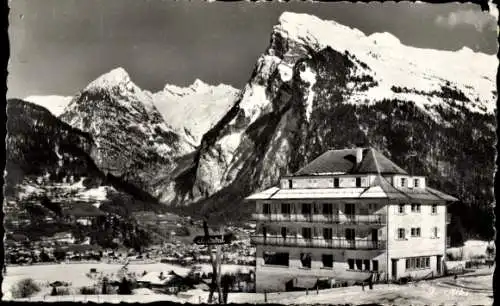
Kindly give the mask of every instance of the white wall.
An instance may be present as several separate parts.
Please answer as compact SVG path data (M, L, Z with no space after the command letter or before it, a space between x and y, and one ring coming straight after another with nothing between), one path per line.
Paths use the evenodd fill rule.
M398 265L398 278L407 275L405 267L405 258L409 257L424 256L431 256L431 269L435 270L436 264L436 255L445 255L446 243L446 206L441 203L437 206L437 214L431 214L431 204L421 204L421 209L420 213L411 211L411 206L409 203L405 205L405 214L399 214L398 211L399 206L394 204L389 206L388 218L388 237L387 241L389 260L389 273L392 274L390 262L392 258L400 258ZM405 228L406 240L398 240L397 228ZM421 237L411 237L411 228L421 228ZM434 238L432 234L432 228L438 226L438 237ZM416 274L426 274L432 270L422 271Z

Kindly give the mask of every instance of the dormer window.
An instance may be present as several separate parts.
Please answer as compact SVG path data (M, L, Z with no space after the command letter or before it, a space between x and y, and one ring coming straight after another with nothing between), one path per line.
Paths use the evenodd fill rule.
M419 184L420 182L418 178L414 179L414 186L415 188L419 188Z
M400 180L401 184L401 187L407 187L407 183L406 178L401 178L401 182Z
M356 187L361 187L361 178L360 177L356 177Z
M289 189L292 189L293 187L293 183L291 179L288 180L288 185Z
M335 178L334 179L334 188L338 188L339 186L339 178L337 177Z

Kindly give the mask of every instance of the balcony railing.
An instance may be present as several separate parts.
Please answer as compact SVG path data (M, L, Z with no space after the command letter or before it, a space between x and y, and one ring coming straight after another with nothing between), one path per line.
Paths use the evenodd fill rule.
M326 223L334 223L357 224L373 224L386 225L386 220L385 215L380 214L364 215L338 215L330 214L332 215L320 214L280 214L272 213L274 214L253 213L253 221L264 221L287 222L303 222Z
M451 215L452 214L448 213L446 215L446 224L450 224L451 220Z
M332 239L315 238L309 239L293 237L285 237L287 238L270 236L265 237L262 235L254 235L250 237L253 245L272 245L279 246L302 247L319 248L342 249L359 249L364 250L385 249L386 246L385 241L361 240Z

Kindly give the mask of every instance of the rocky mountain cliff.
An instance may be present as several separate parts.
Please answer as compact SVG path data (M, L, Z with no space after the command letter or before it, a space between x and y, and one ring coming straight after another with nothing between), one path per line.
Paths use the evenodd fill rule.
M309 15L284 13L273 30L270 46L258 60L253 73L240 98L219 123L204 135L201 145L192 158L179 165L175 183L176 197L173 203L195 202L190 213L200 212L200 207L224 217L247 216L252 207L243 204L241 200L250 193L276 184L281 175L292 173L328 149L359 146L373 146L411 172L429 176L430 184L461 199L451 210L462 215L462 221L477 233L491 236L492 230L490 224L476 225L474 219L491 220L490 204L494 201L492 192L495 154L495 105L497 95L494 82L497 64L496 57L477 53L465 48L455 52L421 49L405 46L389 33L379 33L369 36L331 21L324 21ZM418 154L417 159L409 155L413 151Z
M95 143L90 155L100 170L130 183L156 197L160 198L175 163L176 158L192 151L195 147L165 123L163 118L154 105L150 93L142 90L132 82L126 71L121 68L117 68L101 76L92 82L71 100L60 119L73 127L90 134Z

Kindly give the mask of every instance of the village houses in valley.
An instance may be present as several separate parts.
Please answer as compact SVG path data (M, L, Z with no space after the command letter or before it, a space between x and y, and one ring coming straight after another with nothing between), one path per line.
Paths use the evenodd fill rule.
M256 292L313 288L321 280L330 283L365 281L370 278L374 280L397 280L403 277L418 278L443 274L447 242L446 226L449 221L446 205L458 199L427 186L426 177L410 174L373 148L355 148L327 151L292 175L280 178L280 185L249 196L245 199L255 203L256 211L253 216L257 223L257 232L250 238L256 247Z

